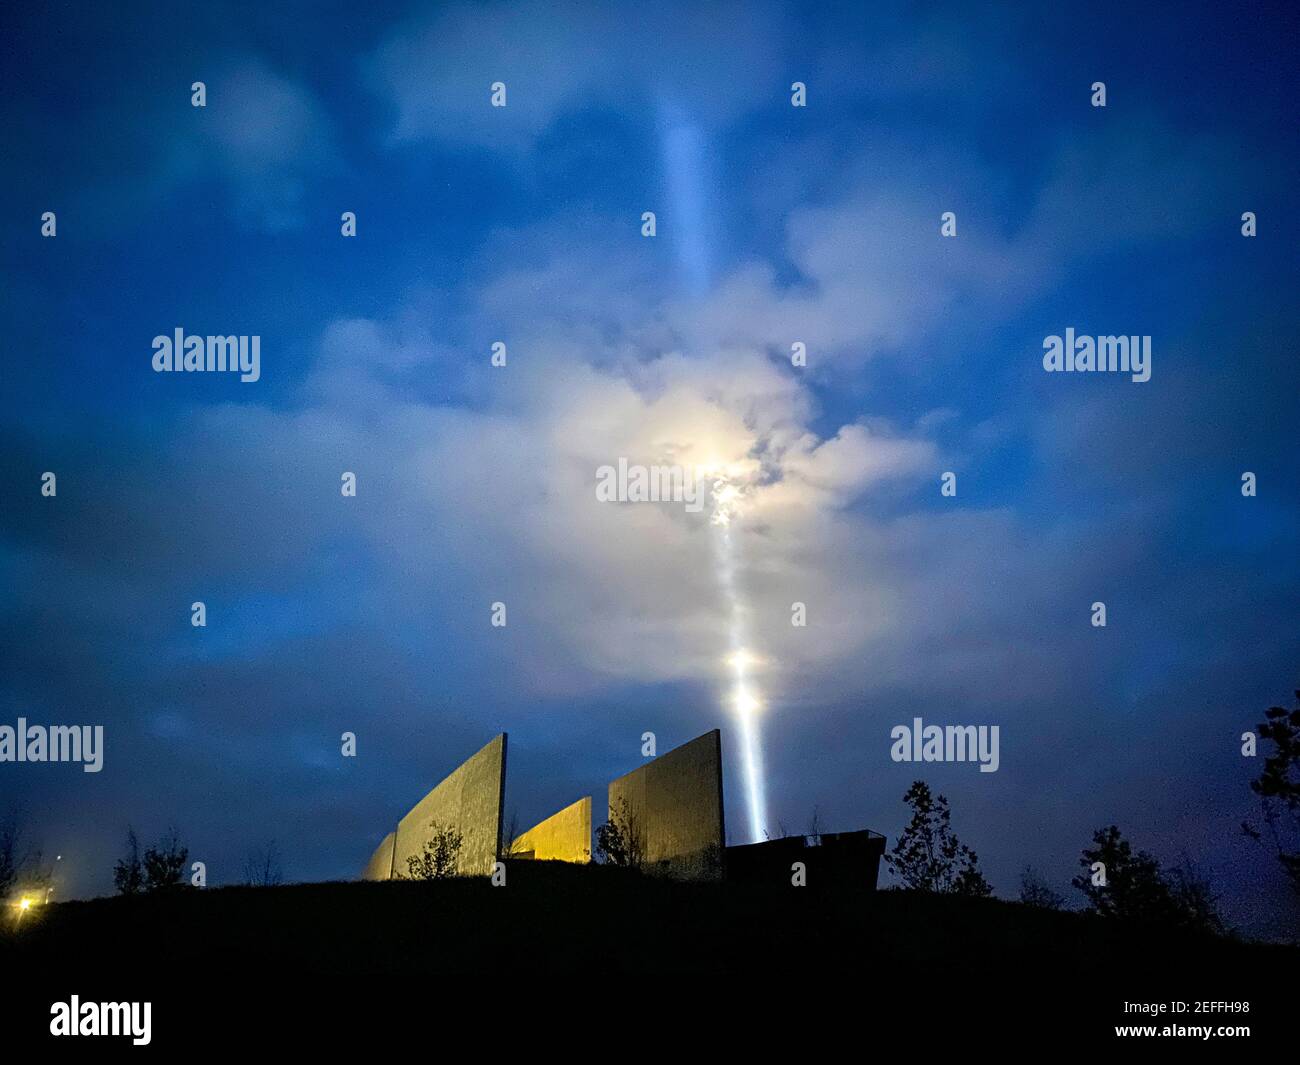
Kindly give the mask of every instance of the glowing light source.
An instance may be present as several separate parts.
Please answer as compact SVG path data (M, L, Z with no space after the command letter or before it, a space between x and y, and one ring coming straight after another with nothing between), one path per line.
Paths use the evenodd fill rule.
M743 676L750 670L758 667L763 662L760 657L745 649L741 648L727 656L724 661L738 676Z
M15 929L21 928L23 919L31 908L34 900L30 897L24 895L19 901L13 904L17 910L17 914L15 920Z

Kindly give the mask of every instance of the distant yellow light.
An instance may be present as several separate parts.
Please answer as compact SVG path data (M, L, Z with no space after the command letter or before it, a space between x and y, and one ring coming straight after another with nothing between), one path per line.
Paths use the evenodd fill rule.
M20 908L25 911L29 909L32 905L32 901L29 897L24 897L20 903Z

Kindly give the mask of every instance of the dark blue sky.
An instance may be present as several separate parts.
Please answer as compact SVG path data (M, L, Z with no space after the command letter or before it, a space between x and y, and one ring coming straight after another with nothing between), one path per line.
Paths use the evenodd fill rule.
M1113 821L1167 862L1190 856L1224 889L1232 919L1263 934L1288 922L1276 863L1239 836L1256 765L1239 756L1239 737L1297 685L1296 262L1295 15L1277 7L1088 5L983 18L956 6L720 5L125 5L48 4L3 16L5 386L0 396L0 719L105 724L106 769L0 764L3 797L23 802L47 851L65 853L68 894L105 892L127 822L148 838L175 822L216 883L238 878L246 848L276 837L292 878L350 877L413 800L497 730L510 732L508 803L526 826L635 765L645 729L665 748L722 726L730 833L746 833L730 713L722 704L726 634L706 528L647 507L592 509L596 466L720 450L763 466L742 533L741 578L765 670L763 731L772 819L800 831L815 804L828 828L899 831L907 783L921 775L953 799L955 826L1008 897L1027 862L1063 890L1092 829ZM888 730L911 719L1001 726L1001 769L892 763ZM151 340L176 329L261 336L261 381L153 372ZM1065 331L1152 335L1153 379L1043 373L1042 338ZM788 626L791 601L809 603L809 629ZM338 757L341 731L358 734L359 758ZM340 471L358 473L358 498L339 497ZM506 630L487 624L495 600L510 606ZM189 626L191 601L206 601L208 628ZM44 470L59 474L57 499L38 494ZM792 341L808 344L808 368L789 366ZM507 368L488 366L493 341L508 343ZM341 212L357 212L358 237L339 236ZM958 237L939 237L941 212L957 213ZM487 106L495 80L508 84L507 108ZM956 499L937 491L944 470L958 472ZM794 80L808 84L808 107L789 106ZM1093 601L1107 602L1107 628L1088 624ZM644 210L657 212L659 236L640 237ZM39 236L45 210L58 213L58 237ZM1240 235L1242 211L1258 214L1259 236ZM1258 497L1239 494L1244 470L1258 474ZM207 83L207 108L190 106L193 81ZM1096 80L1107 84L1106 108L1088 104Z

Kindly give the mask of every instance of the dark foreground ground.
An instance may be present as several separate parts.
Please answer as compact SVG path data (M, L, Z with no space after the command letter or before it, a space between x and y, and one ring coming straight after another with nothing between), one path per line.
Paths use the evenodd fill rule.
M0 1014L8 1035L44 1035L52 1000L154 1000L156 1044L204 1029L210 1033L272 1014L301 1031L303 1018L357 1034L393 1024L446 1023L487 1004L500 1021L534 1010L572 1037L630 1013L657 1024L687 1016L723 1025L739 1015L786 1030L810 1021L902 1026L927 1038L941 1029L978 1023L984 1035L1015 1043L1052 1033L1065 1044L1113 1036L1115 1024L1252 1025L1252 1041L1289 1031L1300 974L1300 949L1168 933L992 900L740 885L676 884L623 875L618 870L516 862L501 889L483 880L321 884L177 891L175 895L62 903L34 912L24 928L0 934L0 972L12 988ZM1149 1019L1123 1004L1187 1002L1186 1012ZM1199 1003L1244 1003L1247 1011L1197 1008Z

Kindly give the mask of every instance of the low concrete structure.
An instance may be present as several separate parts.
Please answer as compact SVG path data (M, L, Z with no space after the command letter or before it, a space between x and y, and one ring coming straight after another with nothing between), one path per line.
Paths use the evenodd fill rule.
M386 837L367 864L363 876L369 879L384 879L408 875L408 858L420 856L435 830L450 828L460 832L462 840L455 872L459 875L489 875L500 854L502 814L507 737L503 732L460 765L425 796L398 822L395 832ZM385 848L391 852L387 875L383 874Z
M642 869L648 872L683 879L720 879L723 871L724 828L720 732L715 729L669 752L610 783L608 793L610 822L620 826L634 838Z
M725 852L727 879L733 881L790 885L794 863L803 863L806 886L812 888L831 886L870 891L876 890L880 860L886 845L886 837L870 829L838 833L823 833L813 836L794 836L751 844L727 847Z
M592 797L586 796L547 818L515 839L511 847L509 856L516 859L553 860L587 864L591 859Z

